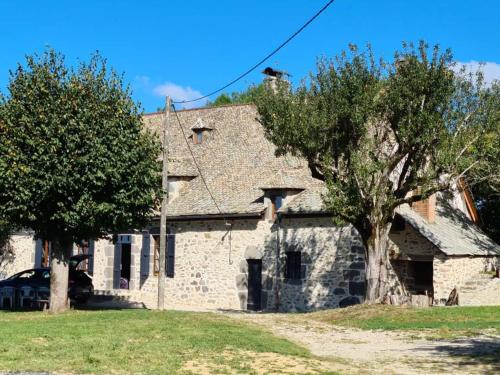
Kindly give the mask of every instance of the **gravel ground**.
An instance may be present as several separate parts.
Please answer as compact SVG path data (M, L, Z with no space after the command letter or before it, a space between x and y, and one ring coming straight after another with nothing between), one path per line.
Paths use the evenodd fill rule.
M292 314L257 314L230 312L223 313L232 318L258 325L281 337L286 338L308 348L314 355L328 359L337 364L336 369L344 374L441 374L445 373L456 374L500 374L500 336L486 333L480 336L449 340L432 340L416 337L414 333L386 331L372 331L338 327L317 321L307 320L306 315Z

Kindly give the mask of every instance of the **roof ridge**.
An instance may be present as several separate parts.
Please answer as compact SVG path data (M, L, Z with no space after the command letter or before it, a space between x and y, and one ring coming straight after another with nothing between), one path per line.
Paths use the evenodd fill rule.
M214 110L222 108L235 107L242 106L255 106L255 104L251 103L234 103L232 104L228 104L211 107L205 106L207 107L202 107L185 109L181 109L175 110L178 112L176 113L185 112L199 111L206 110ZM162 114L164 114L164 111L154 111L156 112L145 113L141 116L146 117Z

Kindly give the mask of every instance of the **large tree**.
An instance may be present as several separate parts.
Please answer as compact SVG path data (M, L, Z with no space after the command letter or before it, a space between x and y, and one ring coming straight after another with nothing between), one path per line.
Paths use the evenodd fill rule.
M430 52L423 42L416 48L411 45L404 45L402 51L396 53L392 62L375 60L370 47L361 52L354 46L334 59L319 59L316 71L295 90L289 83L281 82L276 89L270 87L257 100L260 119L270 140L276 145L278 154L292 153L306 158L313 175L325 181L328 189L324 199L335 218L352 224L360 234L365 245L367 261L366 278L366 302L371 303L380 301L387 293L390 264L387 248L389 231L397 207L427 198L433 193L449 189L459 179L480 171L499 172L487 167L492 151L488 138L493 132L489 114L492 91L483 86L481 76L471 76L462 71L455 74L451 51L440 52L437 46Z
M487 148L492 151L486 153L490 160L490 163L482 163L482 168L479 168L469 175L467 181L472 191L478 210L481 219L480 224L490 237L500 244L500 174L498 171L500 168L500 81L494 81L491 86L491 94L488 98L489 101L486 114L488 120L492 125L490 131L486 135L485 143Z
M132 99L129 88L124 86L121 76L108 68L105 60L96 54L86 63L82 62L74 69L66 66L63 56L49 49L42 55L28 56L25 64L11 72L8 93L0 98L0 206L5 216L16 226L34 230L37 237L51 241L51 284L50 311L59 312L67 309L68 261L74 243L79 243L83 240L96 239L117 231L136 228L147 220L160 193L160 168L157 161L160 147L153 135L143 130L140 111Z

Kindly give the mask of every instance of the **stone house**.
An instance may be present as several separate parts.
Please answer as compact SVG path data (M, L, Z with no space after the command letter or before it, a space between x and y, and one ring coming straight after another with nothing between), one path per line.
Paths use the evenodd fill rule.
M231 106L178 111L179 119L187 139L183 135L174 115L169 122L169 191L165 307L179 309L237 309L299 311L346 306L362 302L365 289L365 249L355 229L350 226L336 227L322 202L323 183L313 178L304 160L290 156L275 157L274 147L265 137L253 105L235 105ZM454 287L459 288L472 280L483 280L484 273L499 265L500 247L483 234L473 222L477 218L472 201L465 191L458 190L452 194L443 194L413 205L399 208L391 235L391 257L392 261L391 294L427 294L434 297L434 304L444 303ZM112 240L91 241L75 248L75 252L89 252L93 258L84 266L92 276L97 293L115 295L156 308L159 259L159 220L153 220L147 228L116 234ZM13 234L14 257L3 263L0 276L47 263L50 244L34 239L31 232ZM147 128L160 132L163 114L144 115L144 123Z

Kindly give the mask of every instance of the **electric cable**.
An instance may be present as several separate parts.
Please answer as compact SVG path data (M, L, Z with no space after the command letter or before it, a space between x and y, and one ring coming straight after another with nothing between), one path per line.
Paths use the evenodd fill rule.
M276 48L262 59L246 71L225 85L220 88L200 97L193 99L189 100L177 101L172 101L172 103L177 104L183 104L195 102L209 97L222 91L240 80L249 74L266 61L274 55L284 47L307 27L336 0L330 0L317 12L301 27L295 32Z

